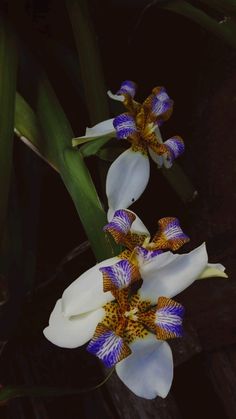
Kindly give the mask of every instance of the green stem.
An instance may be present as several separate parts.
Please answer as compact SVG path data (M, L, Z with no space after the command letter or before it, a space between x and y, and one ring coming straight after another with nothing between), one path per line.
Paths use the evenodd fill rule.
M173 166L169 169L163 168L161 170L162 175L166 178L169 183L184 203L187 203L192 201L196 198L198 194L196 190L193 186L190 180L185 174L181 167L177 164L179 163L174 162Z
M109 373L102 382L94 386L86 388L81 389L77 388L68 388L46 387L30 387L18 386L14 387L10 386L3 387L0 391L0 405L6 403L10 400L15 398L24 397L57 397L67 395L72 395L81 394L97 390L99 388L105 384L109 380L115 369L113 367Z

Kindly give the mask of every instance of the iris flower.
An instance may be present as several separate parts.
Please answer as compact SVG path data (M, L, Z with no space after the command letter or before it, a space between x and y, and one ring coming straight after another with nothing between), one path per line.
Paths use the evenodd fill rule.
M87 350L98 357L108 367L115 366L117 374L127 387L137 395L151 400L157 396L166 397L171 386L173 375L173 361L170 347L166 340L183 335L182 323L184 308L172 298L199 278L215 275L224 276L224 267L219 264L209 265L205 244L186 254L172 254L189 240L182 230L177 219L172 217L163 218L158 222L159 230L152 240L148 231L139 218L130 210L117 210L111 222L103 229L111 234L117 242L123 244L126 248L119 256L103 261L83 274L68 287L56 304L49 319L49 326L45 328L44 334L48 340L61 347L74 348L89 342Z
M135 83L131 81L124 81L119 90L115 95L109 91L108 93L111 98L122 102L128 111L114 118L104 121L91 128L87 128L85 136L79 139L94 139L104 136L111 136L115 134L119 140L127 139L131 146L115 160L109 169L106 182L106 191L109 205L108 220L110 221L115 211L120 208L127 208L140 197L146 187L149 180L150 172L149 154L159 167L163 166L167 168L171 167L174 160L184 152L184 144L182 138L176 135L163 142L159 127L171 116L173 109L173 100L170 99L164 87L155 87L142 105L134 100L136 89Z

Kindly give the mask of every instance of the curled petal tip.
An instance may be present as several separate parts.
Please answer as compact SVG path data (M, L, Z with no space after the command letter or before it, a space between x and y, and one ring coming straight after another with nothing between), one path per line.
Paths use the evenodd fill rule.
M117 93L119 95L128 95L134 98L136 91L137 86L136 85L133 81L127 80L123 82L122 82L121 86Z
M107 94L111 99L122 102L124 102L125 99L123 95L118 94L114 94L109 90L108 89Z

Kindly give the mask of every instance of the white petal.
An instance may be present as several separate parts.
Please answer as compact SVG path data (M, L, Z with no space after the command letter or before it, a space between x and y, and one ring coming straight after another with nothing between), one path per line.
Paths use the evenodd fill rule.
M221 264L212 264L208 263L205 269L198 278L199 279L203 279L211 277L217 277L228 278L228 275L223 271L225 271L225 267Z
M150 236L150 234L148 230L144 224L141 220L137 215L137 214L130 210L126 209L127 212L134 214L136 218L135 219L131 226L130 231L131 233L144 234L148 236ZM125 208L121 208L122 211Z
M168 169L172 167L173 163L172 161L167 158L167 153L163 154L163 164L166 169Z
M163 160L163 156L160 156L156 153L150 148L149 147L149 152L152 159L157 165L160 169L162 167L164 162ZM155 134L157 138L159 143L162 144L163 142L162 136L160 130L158 126L156 126L155 130Z
M149 180L150 172L150 166L148 157L139 152L135 152L130 148L120 155L111 165L107 175L106 186L106 191L108 199L108 204L110 209L109 213L109 217L118 209L127 208L138 199L145 189Z
M101 262L85 272L70 285L64 292L62 298L62 307L64 314L68 317L89 312L96 309L101 307L108 302L114 299L113 295L109 292L103 293L103 278L102 274L99 270L99 267L110 266L119 261L121 259L114 257Z
M115 129L113 125L114 118L111 118L111 119L103 121L99 123L92 127L87 127L86 130L85 136L89 136L102 135L106 134L109 132L114 132L115 134Z
M138 291L142 299L150 300L154 304L155 304L159 296L172 297L176 295L192 284L199 277L206 267L208 261L208 257L205 245L205 242L203 244L189 253L180 255L168 252L155 256L148 264L143 264L140 268L141 277L143 278L143 282L142 286Z
M136 218L133 223L130 230L131 233L142 234L144 234L150 237L150 234L148 230L144 224L139 217L135 214L136 216Z
M49 319L49 326L45 328L43 332L45 336L49 341L58 346L68 348L74 348L80 346L84 344L91 339L95 331L97 324L104 318L105 310L102 308L83 315L75 316L69 319L70 318L65 317L62 311L61 299L57 301Z
M158 126L156 126L155 129L155 134L157 138L159 143L162 144L163 142L163 140L162 135Z
M107 91L108 96L112 99L118 101L123 102L125 98L124 95L118 94L120 95L114 94L109 90L110 91Z
M152 399L158 396L165 398L167 395L170 389L173 377L173 362L171 350L167 342L157 340L154 335L149 334L147 338L143 339L139 339L129 345L133 353L116 365L116 371L119 377L130 390L138 396L148 399Z
M160 169L163 165L163 157L154 152L150 147L149 149L149 153L152 159L157 165Z

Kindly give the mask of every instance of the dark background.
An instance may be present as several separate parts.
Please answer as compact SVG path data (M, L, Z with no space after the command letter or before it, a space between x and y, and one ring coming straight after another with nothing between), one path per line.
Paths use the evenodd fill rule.
M138 85L137 99L142 101L155 85L164 85L175 102L173 117L161 128L165 138L179 133L185 140L186 152L179 162L198 191L198 198L193 202L184 204L152 164L150 183L140 199L133 207L154 234L156 227L156 220L164 216L176 216L180 219L185 231L192 238L185 250L192 249L203 241L207 242L210 262L222 262L227 268L230 280L212 279L196 283L177 298L186 306L187 334L180 346L172 347L177 364L171 394L165 401L147 402L152 406L148 417L164 419L180 418L184 419L207 418L211 415L215 419L236 418L235 387L236 381L235 270L235 221L236 199L235 187L236 89L236 53L231 47L185 18L159 9L157 4L144 9L146 2L98 1L92 0L89 4L100 50L107 89L115 92L124 79L134 80ZM55 302L66 286L95 261L89 249L66 264L60 262L69 251L87 240L72 202L59 176L16 138L14 146L14 168L9 212L15 213L18 207L23 221L20 233L24 242L24 252L20 266L12 266L12 277L9 288L10 298L1 313L1 329L2 341L7 341L0 359L1 383L8 384L46 385L86 387L97 383L103 379L99 363L82 348L71 351L55 347L44 339L42 333ZM25 10L34 26L35 33L29 36L27 48L32 51L32 43L37 41L38 34L46 42L41 51L37 46L34 52L45 68L76 134L83 135L89 120L78 80L65 74L62 62L77 56L70 24L63 1L33 1L24 3ZM112 381L100 391L78 396L15 400L2 410L2 417L10 419L98 418L129 418L128 413L121 415L114 393L119 390L122 404L129 399L122 385ZM27 53L20 65L19 88L30 96L30 70ZM102 197L103 192L98 175L99 158L88 158L88 163ZM50 55L47 46L49 39L57 43L60 53ZM19 37L27 44L25 36L26 27L22 21L18 29ZM114 105L110 104L111 114L115 112ZM139 403L134 398L131 403Z

